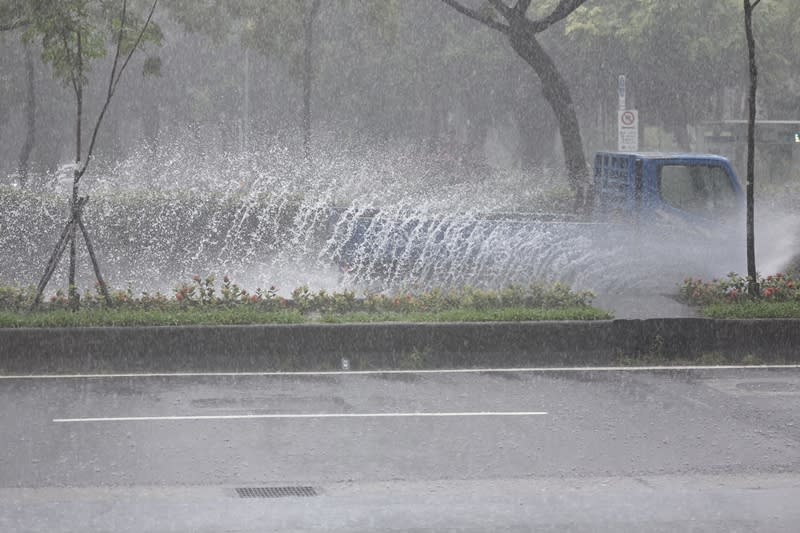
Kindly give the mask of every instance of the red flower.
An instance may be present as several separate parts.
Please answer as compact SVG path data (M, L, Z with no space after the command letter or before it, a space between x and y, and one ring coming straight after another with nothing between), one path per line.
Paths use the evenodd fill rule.
M258 297L257 295L253 295L250 297L250 301L252 302L256 302L258 301Z
M175 300L181 301L183 298L183 293L181 292L176 292L175 298L177 299Z

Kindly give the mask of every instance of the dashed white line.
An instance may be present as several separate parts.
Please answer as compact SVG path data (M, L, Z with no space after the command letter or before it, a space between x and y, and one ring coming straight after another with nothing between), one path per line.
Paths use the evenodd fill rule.
M157 421L191 421L214 420L271 419L332 419L355 418L395 418L440 417L514 417L541 416L549 414L543 411L512 411L508 412L486 411L479 412L428 412L364 413L330 413L266 414L214 415L192 415L158 416L112 417L62 418L53 419L54 423L122 422Z

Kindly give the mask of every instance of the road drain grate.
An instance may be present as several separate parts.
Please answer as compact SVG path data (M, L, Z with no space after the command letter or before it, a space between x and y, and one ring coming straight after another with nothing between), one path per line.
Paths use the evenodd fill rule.
M310 497L318 495L316 489L310 486L284 486L282 487L240 487L235 489L236 493L239 498L270 498L293 497Z

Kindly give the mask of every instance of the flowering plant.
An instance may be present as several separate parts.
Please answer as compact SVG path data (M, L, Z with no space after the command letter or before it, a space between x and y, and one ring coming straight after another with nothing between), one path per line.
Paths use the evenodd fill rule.
M248 292L225 275L219 288L215 285L215 277L195 275L191 280L175 287L171 297L160 292L135 294L132 288L109 290L112 308L159 310L231 308L250 308L260 311L294 311L304 314L387 313L438 312L457 309L472 309L481 311L504 308L545 308L549 309L590 306L594 295L588 291L575 291L563 284L510 285L499 289L484 289L471 287L420 289L405 291L375 293L367 291L360 295L352 290L330 292L324 289L314 291L305 285L292 290L289 298L280 297L275 286ZM0 310L20 311L28 307L34 293L32 288L0 287ZM109 307L99 288L95 287L94 291L84 291L81 295L81 306L86 309L103 309ZM45 304L47 309L69 309L69 302L63 290L59 289Z
M679 293L681 300L691 305L702 306L724 303L736 303L757 298L768 301L800 301L800 288L794 274L778 273L764 277L760 276L756 280L760 288L760 294L751 294L749 290L750 284L750 278L731 272L724 278L707 281L698 278L686 277L679 286Z

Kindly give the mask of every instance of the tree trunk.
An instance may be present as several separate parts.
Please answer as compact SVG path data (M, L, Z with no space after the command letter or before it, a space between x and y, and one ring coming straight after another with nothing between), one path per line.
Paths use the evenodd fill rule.
M26 85L27 90L25 108L26 122L26 136L20 152L18 168L20 187L24 188L28 186L28 180L30 156L35 145L36 135L36 106L35 83L35 73L32 50L30 45L26 44L24 48L25 49Z
M244 53L244 67L243 94L244 92L242 115L242 140L240 150L246 154L249 154L250 146L249 138L250 122L250 71L249 48L245 48Z
M749 291L751 295L758 295L760 291L758 283L755 256L754 231L754 169L755 135L757 77L757 69L755 53L755 42L752 27L752 12L758 0L753 5L750 0L744 0L744 9L745 29L748 52L749 73L748 116L747 151L746 196L747 269L749 281Z
M588 170L578 121L567 83L560 74L553 60L541 46L533 33L514 25L509 34L509 41L515 51L537 74L541 82L543 95L555 115L559 125L559 130L568 178L575 193L575 207L581 211L590 211L593 201Z
M303 147L305 160L310 169L312 163L311 146L311 102L313 78L313 64L312 60L313 48L313 22L320 5L320 0L312 0L309 9L305 12L304 25L304 56L303 79L303 117L302 121L303 135Z
M145 115L146 119L143 126L146 144L149 152L149 156L152 163L150 167L150 173L148 179L154 184L158 179L157 170L156 170L159 151L160 119L160 107L158 102L158 98L151 94L145 106Z
M79 31L76 35L78 64L77 71L73 78L76 97L76 146L75 165L70 206L72 220L76 222L79 214L79 208L78 204L79 194L80 165L82 158L82 123L83 103L82 78L83 74L82 61L82 37ZM77 223L71 226L70 239L69 263L68 278L68 293L70 306L73 310L77 310L79 305L76 283L76 237Z

